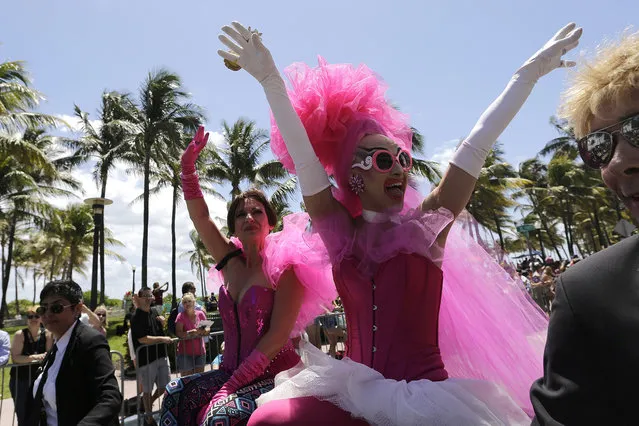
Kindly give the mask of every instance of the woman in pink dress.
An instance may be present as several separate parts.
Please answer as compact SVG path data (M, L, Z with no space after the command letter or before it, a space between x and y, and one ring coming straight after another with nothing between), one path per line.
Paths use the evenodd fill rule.
M366 66L330 65L321 59L316 69L299 63L286 70L291 84L289 91L259 35L234 22L220 38L229 50L217 51L223 58L243 68L262 84L273 115L271 146L276 157L297 176L314 230L324 241L348 325L347 358L341 362L324 355L310 345L301 345L303 364L277 376L275 389L258 400L259 407L248 423L252 425L291 424L371 424L506 425L530 423L529 384L542 372L541 359L547 318L503 269L463 231L463 221L457 220L469 200L486 157L493 144L523 104L538 79L558 67L568 65L560 57L576 46L582 31L572 23L561 30L517 71L502 94L494 101L458 149L440 184L424 199L407 184L411 165L411 132L407 117L390 106L385 97L386 86Z
M198 373L175 380L167 385L161 413L161 425L244 425L256 407L255 401L258 396L272 389L274 375L294 366L300 361L290 338L299 335L304 329L336 296L330 268L323 266L312 243L314 237L302 238L309 221L307 214L298 214L285 217L283 231L271 233L277 222L277 216L265 195L260 190L249 190L236 197L228 208L227 223L232 238L225 237L211 218L200 187L195 167L196 159L207 143L208 135L201 126L181 159L183 190L190 216L201 239L217 263L209 274L209 289L213 294L219 290L219 311L222 319L226 349L220 370Z
M180 340L178 343L176 361L178 371L182 377L197 373L202 373L204 370L206 351L203 336L208 336L210 330L208 327L200 326L200 322L207 320L206 315L203 311L195 309L196 300L194 294L188 293L182 297L181 302L184 307L184 311L178 314L175 321L176 331L176 335Z

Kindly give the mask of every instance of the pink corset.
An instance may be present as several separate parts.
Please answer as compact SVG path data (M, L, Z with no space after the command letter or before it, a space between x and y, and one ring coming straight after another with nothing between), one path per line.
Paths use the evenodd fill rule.
M260 339L269 329L274 300L275 291L269 288L253 285L247 290L238 305L232 300L225 287L220 287L219 300L219 310L223 322L225 349L221 368L231 375L239 365L255 348ZM295 351L290 338L272 361L264 376L273 377L278 373L294 366L298 363L299 357Z
M371 279L362 275L357 268L359 260L350 257L344 258L334 272L335 282L345 310L347 326L347 356L380 372L387 378L407 381L425 379L439 381L448 378L440 353L438 342L438 322L443 280L442 271L427 258L416 254L400 254L380 264Z

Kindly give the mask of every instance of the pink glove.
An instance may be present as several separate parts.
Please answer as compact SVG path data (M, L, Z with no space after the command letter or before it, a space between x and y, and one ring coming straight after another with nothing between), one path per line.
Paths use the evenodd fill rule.
M196 173L195 163L200 153L206 145L208 140L209 134L204 132L204 127L200 125L194 137L182 155L181 160L181 178L184 195L185 200L191 200L200 198L204 198L199 184L199 179Z
M214 396L209 404L201 410L198 416L198 423L202 422L210 409L216 406L227 397L243 387L249 384L262 375L270 363L270 359L256 348L251 353L240 365L229 379Z

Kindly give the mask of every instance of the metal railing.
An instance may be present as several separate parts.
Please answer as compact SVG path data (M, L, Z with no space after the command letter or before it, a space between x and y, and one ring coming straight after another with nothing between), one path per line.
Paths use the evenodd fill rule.
M162 343L149 345L140 345L135 352L136 374L136 413L132 416L127 416L122 423L143 425L145 416L153 416L158 422L162 403L162 398L166 384L179 377L201 372L210 371L213 367L213 362L217 356L223 339L223 331L212 332L207 336L184 339L173 338L170 345ZM145 393L150 400L149 408L144 406ZM202 343L204 347L203 354L196 350ZM139 360L143 360L144 366L139 365ZM159 373L165 377L158 377ZM130 404L130 400L124 403Z

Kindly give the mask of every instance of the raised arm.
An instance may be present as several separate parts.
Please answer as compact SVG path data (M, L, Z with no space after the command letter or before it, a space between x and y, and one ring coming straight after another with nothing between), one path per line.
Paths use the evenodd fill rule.
M424 201L421 206L423 210L432 210L441 207L448 208L456 217L463 210L469 201L485 161L495 142L526 101L538 79L556 68L574 66L574 62L568 62L561 60L562 55L577 46L583 30L572 23L563 28L523 65L513 76L504 90L482 115L468 136L458 148L441 182ZM440 236L440 245L444 242L450 226Z
M181 158L181 174L182 186L187 207L190 217L200 238L209 252L217 262L223 259L226 254L233 249L233 245L229 241L220 231L210 216L208 207L204 199L199 183L199 179L195 167L195 163L200 153L206 145L208 140L209 134L204 132L204 127L200 126L197 131L195 136L186 149Z
M263 44L258 34L251 32L238 22L233 22L232 26L226 26L221 29L229 36L220 35L220 39L233 53L219 50L218 54L229 61L237 63L258 81L262 85L276 122L294 164L307 211L311 218L317 218L343 209L341 205L333 198L328 177L324 169L316 155L300 119L293 107L287 93L284 81L277 68L270 52Z

